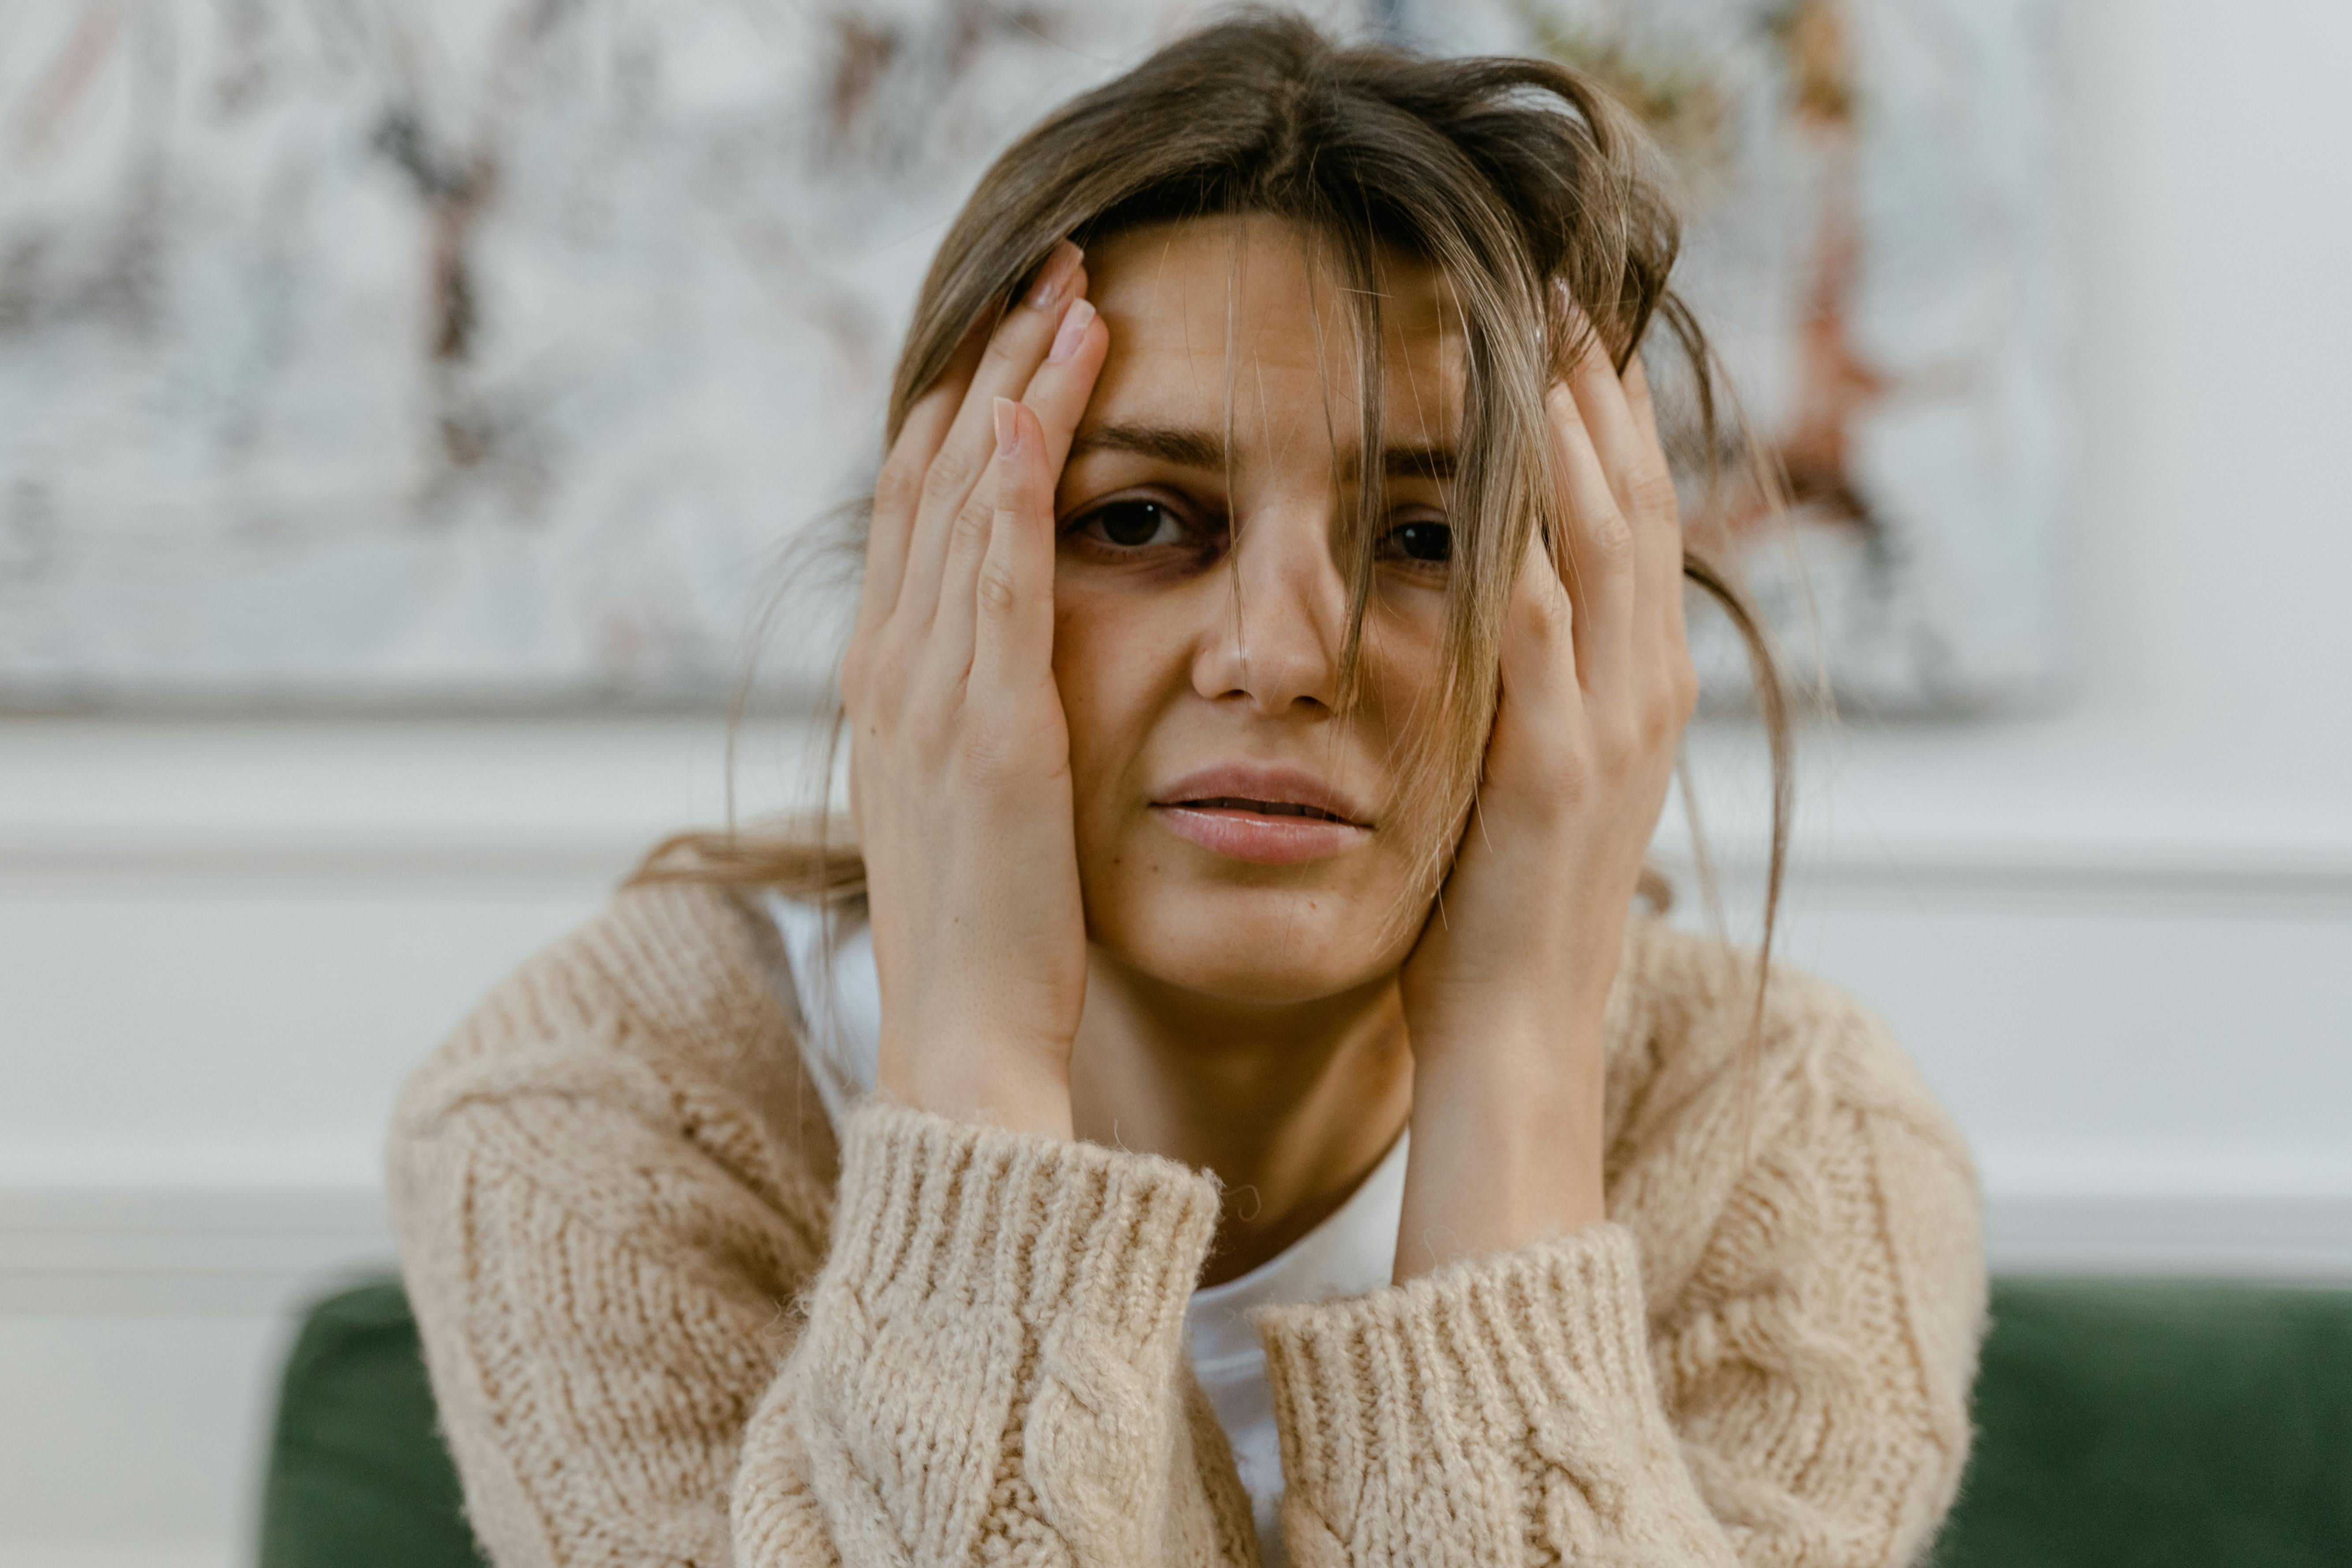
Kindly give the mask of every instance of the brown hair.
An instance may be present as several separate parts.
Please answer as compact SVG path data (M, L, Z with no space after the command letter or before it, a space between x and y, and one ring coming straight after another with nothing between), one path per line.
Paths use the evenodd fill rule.
M1408 742L1398 799L1431 802L1419 910L1438 889L1472 796L1496 695L1500 632L1511 571L1534 530L1564 570L1567 532L1550 475L1544 393L1594 332L1621 370L1663 324L1711 506L1723 454L1756 451L1738 430L1703 331L1668 286L1680 226L1651 141L1628 112L1591 78L1552 62L1523 58L1426 58L1387 46L1339 46L1297 17L1248 14L1192 33L1055 112L1009 148L988 171L947 234L926 277L896 372L886 428L889 440L974 323L1005 310L1060 238L1088 240L1149 224L1241 213L1274 216L1296 225L1353 306L1365 452L1381 445L1381 268L1395 258L1433 267L1451 289L1465 339L1465 415L1449 511L1455 541L1440 677L1442 714ZM828 898L858 890L863 867L819 829L751 837L726 831L679 835L655 849L633 879L719 881ZM1773 822L1757 1000L1759 1017L1784 869L1791 793L1789 706L1768 639L1728 574L1686 540L1683 573L1723 607L1747 645L1773 762ZM1376 479L1362 487L1341 692L1351 698L1383 499ZM1671 899L1664 878L1645 868L1643 893L1660 910Z

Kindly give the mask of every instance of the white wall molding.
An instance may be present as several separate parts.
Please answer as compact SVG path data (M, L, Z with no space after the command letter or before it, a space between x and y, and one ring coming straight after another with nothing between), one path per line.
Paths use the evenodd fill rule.
M291 1183L276 1186L207 1188L165 1184L101 1187L0 1186L0 1315L80 1314L188 1316L276 1314L296 1309L346 1279L380 1272L397 1257L380 1192L364 1187Z
M2116 902L2145 911L2153 900L2169 907L2214 907L2251 913L2271 910L2352 914L2352 853L2243 845L2174 843L2062 844L2029 838L1945 839L1811 844L1790 856L1789 880L1812 895L1834 898L1964 899L1968 901L2068 900ZM1710 832L1709 863L1727 888L1759 885L1767 868L1764 857L1752 844ZM1685 836L1662 834L1656 858L1662 868L1686 887L1694 884L1696 866Z
M7 1568L234 1568L250 1561L251 1553L238 1542L194 1542L168 1539L143 1542L71 1537L53 1540L11 1538L7 1542Z
M88 890L118 884L324 882L460 884L605 880L622 874L664 830L651 826L618 826L564 833L374 829L246 838L197 830L103 833L16 829L0 823L0 883ZM2148 842L2082 845L2021 837L1811 842L1791 855L1790 877L1824 894L2146 900L2352 910L2352 851L2257 845ZM1756 881L1764 872L1764 858L1748 838L1710 830L1710 864L1726 883ZM1685 835L1662 831L1657 858L1670 874L1695 875Z
M2155 1193L2127 1194L1995 1194L1987 1200L1991 1268L1999 1274L2106 1275L2230 1278L2352 1289L2352 1195L2335 1193L2251 1194Z
M1983 1141L1973 1150L1984 1179L1990 1249L1995 1268L2008 1272L2206 1276L2321 1281L2352 1287L2352 1143L2315 1142L2053 1140Z
M113 719L13 719L0 731L0 879L489 879L607 874L668 831L722 821L727 807L725 722L715 716L571 720L180 722ZM2221 895L2352 898L2352 808L2323 792L2263 804L2138 766L2121 739L2107 769L2056 785L2039 783L2033 724L2001 731L1822 731L1807 735L1799 757L1794 862L1803 875L1840 886L2038 887L2132 892L2154 887ZM1696 728L1689 743L1713 857L1727 875L1758 870L1769 825L1759 789L1762 741L1740 724ZM750 725L737 737L738 814L749 817L807 797L816 727L802 717ZM1688 837L1678 805L1669 804L1658 837L1661 854L1686 854ZM2006 747L2022 753L2009 773L1981 761Z
M224 842L200 835L78 839L66 836L0 837L0 885L47 891L86 893L134 885L143 887L295 884L374 885L392 892L421 885L442 889L478 885L607 884L625 873L659 835L617 829L560 839L427 841L362 836L305 843Z

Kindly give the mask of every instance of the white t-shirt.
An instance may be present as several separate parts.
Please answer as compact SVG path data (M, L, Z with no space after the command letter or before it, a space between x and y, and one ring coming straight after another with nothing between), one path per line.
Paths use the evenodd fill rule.
M1284 1251L1239 1279L1194 1291L1186 1311L1187 1340L1194 1372L1232 1445L1268 1568L1286 1563L1277 1530L1283 1479L1264 1352L1246 1314L1261 1305L1304 1303L1362 1294L1390 1282L1407 1162L1407 1136L1402 1132L1385 1157L1337 1210ZM828 943L825 921L816 906L772 895L768 901L787 953L793 994L786 998L803 1020L803 1058L836 1130L851 1107L872 1091L876 1080L880 1006L870 931L861 918L836 916Z

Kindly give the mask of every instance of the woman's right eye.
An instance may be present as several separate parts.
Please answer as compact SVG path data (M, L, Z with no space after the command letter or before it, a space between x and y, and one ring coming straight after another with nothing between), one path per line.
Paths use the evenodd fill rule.
M1135 551L1182 543L1186 537L1183 522L1172 509L1161 502L1145 497L1112 501L1089 511L1078 521L1072 531L1094 543L1122 551Z

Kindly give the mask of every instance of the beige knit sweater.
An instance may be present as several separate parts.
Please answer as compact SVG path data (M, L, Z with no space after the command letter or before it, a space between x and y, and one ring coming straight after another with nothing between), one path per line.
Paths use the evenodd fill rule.
M501 984L408 1083L391 1139L391 1192L442 1420L476 1531L501 1568L528 1565L1239 1564L1256 1561L1248 1499L1182 1353L1181 1316L1219 1215L1213 1178L1161 1158L866 1106L836 1145L774 986L779 939L756 905L714 889L640 887ZM1608 1015L1608 1222L1355 1299L1275 1310L1260 1319L1283 1443L1285 1540L1297 1564L1894 1564L1916 1557L1951 1500L1969 1440L1967 1400L1985 1301L1976 1182L1966 1148L1875 1018L1822 981L1776 969L1761 1055L1738 1066L1753 981L1727 948L1636 915Z

